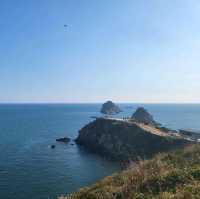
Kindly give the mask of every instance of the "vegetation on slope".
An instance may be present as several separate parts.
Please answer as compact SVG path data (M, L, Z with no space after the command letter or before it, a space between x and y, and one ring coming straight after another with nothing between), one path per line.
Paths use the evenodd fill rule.
M84 188L68 197L61 197L58 199L192 199L190 198L199 199L200 197L200 144L195 145L191 146L184 149L169 153L160 154L154 157L153 159L144 161L140 161L131 165L128 169L120 173L107 177L101 181L90 187Z

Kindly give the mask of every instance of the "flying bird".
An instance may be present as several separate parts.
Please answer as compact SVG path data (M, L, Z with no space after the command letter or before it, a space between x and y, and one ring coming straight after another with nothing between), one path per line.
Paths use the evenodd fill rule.
M66 24L64 24L65 29L67 27L69 26Z

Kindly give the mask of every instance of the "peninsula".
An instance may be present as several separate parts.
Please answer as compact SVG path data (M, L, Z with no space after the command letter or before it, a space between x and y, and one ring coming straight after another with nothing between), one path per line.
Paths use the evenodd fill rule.
M191 143L191 141L182 136L178 133L156 125L157 123L149 113L144 109L138 108L131 119L105 118L98 118L85 126L79 131L79 135L76 140L76 144L82 145L89 150L94 153L100 154L101 156L117 160L127 160L129 159L134 160L138 158L148 158L157 153L166 151L185 146Z
M97 118L93 121L85 126L80 130L79 135L76 140L76 143L82 145L89 150L107 158L109 158L120 161L125 160L133 160L134 163L130 164L128 168L120 173L114 174L89 187L84 188L77 192L65 197L61 197L58 199L177 199L192 198L200 195L200 189L195 186L200 186L200 168L195 166L195 164L199 164L200 147L196 142L177 131L162 127L159 123L154 120L152 115L148 111L141 107L136 110L136 111L131 118L122 119L116 118ZM187 186L191 186L191 192L188 191L185 198L185 190L187 190ZM180 193L182 197L178 197Z

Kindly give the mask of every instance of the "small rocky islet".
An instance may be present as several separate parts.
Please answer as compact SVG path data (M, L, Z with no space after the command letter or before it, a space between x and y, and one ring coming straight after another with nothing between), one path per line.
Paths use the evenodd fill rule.
M123 111L118 107L120 106L118 106L114 103L112 101L109 101L105 102L102 106L102 107L100 111L102 114L113 115L117 114Z
M62 142L67 144L68 143L72 140L71 139L67 137L60 137L62 138L58 138L57 137L56 142ZM52 149L55 149L57 147L55 146L57 145L54 144L50 145L51 150ZM74 145L74 143L71 143L71 145Z
M62 142L66 143L70 142L71 139L67 137L64 137L56 139L57 142Z

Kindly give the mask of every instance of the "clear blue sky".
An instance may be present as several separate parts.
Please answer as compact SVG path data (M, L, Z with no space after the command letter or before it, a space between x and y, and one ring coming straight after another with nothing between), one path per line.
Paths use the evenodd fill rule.
M118 102L200 102L200 0L194 0L87 0L0 0L0 102L102 102L109 99ZM68 29L64 28L64 24L69 24Z

